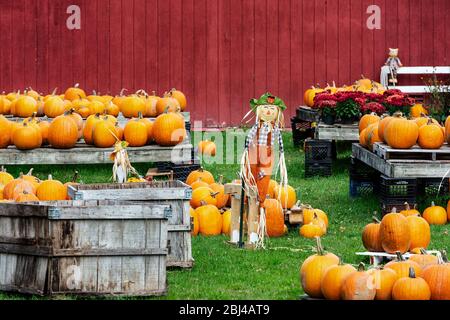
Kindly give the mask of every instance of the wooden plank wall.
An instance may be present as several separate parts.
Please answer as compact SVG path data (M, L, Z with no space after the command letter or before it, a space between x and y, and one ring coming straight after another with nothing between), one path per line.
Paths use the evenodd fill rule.
M237 125L248 109L248 100L268 90L284 98L292 116L296 106L302 104L304 90L313 84L335 81L339 84L349 84L362 75L378 80L380 66L384 63L388 47L399 47L402 60L405 65L449 65L450 31L444 24L450 17L450 1L444 0L13 0L0 0L0 89L7 91L21 89L29 86L48 93L55 87L64 88L78 82L86 89L115 94L125 87L130 92L142 88L162 94L173 86L187 93L192 119L203 120L205 126ZM367 30L367 7L373 4L380 6L382 13L382 30ZM81 7L81 30L66 29L67 7L73 4Z

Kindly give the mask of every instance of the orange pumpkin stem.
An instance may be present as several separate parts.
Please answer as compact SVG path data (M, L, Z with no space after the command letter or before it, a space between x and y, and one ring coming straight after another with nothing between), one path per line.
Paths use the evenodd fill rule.
M322 246L321 242L321 238L319 237L315 237L316 241L316 243L317 255L321 256L325 255L325 253Z
M34 168L31 168L27 174L25 175L29 176L33 176L32 175Z
M397 260L400 261L405 261L404 257L402 256L401 252L398 251L396 252L395 253L397 257Z
M410 267L409 270L409 278L413 278L412 279L416 278L415 272L414 268Z
M364 272L365 270L365 264L362 262L361 262L358 267L358 271L360 272Z

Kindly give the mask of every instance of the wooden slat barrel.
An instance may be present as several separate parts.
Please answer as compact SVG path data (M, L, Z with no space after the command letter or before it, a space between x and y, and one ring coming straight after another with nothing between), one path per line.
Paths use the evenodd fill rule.
M190 200L192 196L192 189L187 185L180 181L154 181L156 182L140 183L110 184L94 184L69 186L69 195L72 199L83 200L92 200L111 199L133 201L140 201L149 202L153 204L169 204L172 209L172 216L169 220L168 230L169 252L167 259L167 266L172 267L191 268L193 264L191 237L191 223L189 210L190 206Z
M139 202L111 201L77 201L70 201L23 203L0 203L0 290L5 291L45 295L71 294L144 296L163 295L167 293L166 272L168 218L171 214L171 206Z

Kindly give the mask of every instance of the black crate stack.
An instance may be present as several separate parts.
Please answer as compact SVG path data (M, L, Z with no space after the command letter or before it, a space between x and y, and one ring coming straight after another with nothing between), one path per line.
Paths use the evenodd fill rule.
M450 191L449 182L449 178L440 179L442 178L430 178L426 179L418 179L418 197L424 196L425 197L430 197L447 196Z
M332 145L332 140L321 140L307 139L304 144L305 158L305 177L322 176L332 176L332 164L333 160Z
M349 170L350 182L349 194L351 198L364 196L372 194L378 194L380 174L374 169L367 165L361 161L352 157Z
M314 110L308 107L299 107L296 112L296 116L291 118L291 125L293 137L293 142L295 147L301 147L303 141L309 138L313 138L315 131L315 126L318 121L319 116L317 110Z
M417 204L418 184L417 179L403 178L389 178L383 175L380 178L379 191L380 201L383 214L386 214L392 212L393 208L396 208L398 212L405 209L406 207L405 203L408 203L411 207Z

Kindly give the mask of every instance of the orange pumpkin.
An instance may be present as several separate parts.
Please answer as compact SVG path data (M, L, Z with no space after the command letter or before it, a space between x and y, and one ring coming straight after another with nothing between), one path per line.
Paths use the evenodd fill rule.
M220 209L224 208L226 205L229 199L229 195L225 193L225 188L223 184L223 176L221 175L218 182L210 184L209 186L213 191L213 192L217 194L216 197L216 202L217 200L216 206ZM192 185L193 190L194 189L194 185Z
M206 140L207 141L203 141L199 142L198 147L198 152L201 154L209 156L215 156L216 154L216 145L214 142Z
M101 114L105 113L106 108L103 102L96 100L92 100L94 101L90 101L87 107L89 108L90 114L97 114L97 113Z
M24 118L32 116L33 114L34 113L38 111L37 103L35 99L29 96L23 96L18 99L17 100L15 104L15 114L13 115Z
M163 97L158 100L156 106L156 110L158 115L162 114L166 112L177 112L181 111L180 102L179 104L178 100L173 97L170 93L166 93Z
M419 128L421 128L426 125L428 124L432 124L436 125L440 127L440 125L438 121L434 119L424 115L422 115L418 118L417 118L414 120L416 124L417 124Z
M380 119L380 117L375 113L370 113L372 114L367 114L361 117L359 124L359 131L360 133L370 125L379 123Z
M426 115L428 114L428 110L421 104L415 104L415 105L411 107L410 112L411 117L416 118L423 116L421 115Z
M158 145L165 146L174 146L179 144L184 141L186 137L186 133L185 124L184 120L179 114L170 112L171 113L164 113L158 116L155 121L153 127L153 136L155 141Z
M398 251L404 253L408 251L410 247L411 240L410 231L409 225L407 219L402 215L394 211L384 216L381 222L380 227L380 237L382 246L385 252L393 254Z
M0 99L0 113L1 115L5 115L10 114L11 110L11 101L4 97L3 97L1 98Z
M431 118L426 125L420 127L419 132L418 143L421 148L426 149L437 149L441 148L444 143L444 134L440 125L432 123Z
M384 131L389 122L394 118L394 117L387 115L383 115L381 118L380 122L378 124L378 135L380 139L384 142L385 142L384 135ZM397 114L398 116L398 113Z
M399 279L404 277L408 277L409 273L409 269L412 268L414 269L416 275L420 277L422 275L422 271L423 271L419 264L414 261L410 260L405 260L400 252L396 252L397 258L396 260L390 262L385 265L385 268L389 268L393 270L397 273L397 278Z
M325 272L321 282L321 288L323 296L328 300L341 300L341 291L343 283L346 277L353 273L357 271L356 268L349 264L343 264L341 260L338 265L334 265L328 268Z
M147 144L148 138L148 133L146 124L138 119L132 119L128 121L124 129L124 137L131 147L141 147Z
M28 150L38 148L42 145L42 136L40 130L37 130L33 125L29 125L26 123L24 123L14 130L12 137L13 142L17 149L24 150Z
M295 189L293 187L289 186L284 187L278 186L276 189L275 194L275 198L279 200L280 200L281 204L284 209L288 209L292 208L295 204L297 200L297 197Z
M203 205L211 205L216 206L217 202L217 201L215 197L216 195L212 189L208 187L200 187L192 191L192 198L190 201L191 206L195 209Z
M6 171L6 169L2 166L1 165L0 172L0 185L5 185L14 180L14 177Z
M429 286L431 291L431 300L450 300L450 265L447 260L446 254L447 253L443 252L438 264L429 266L424 270L423 274L423 278Z
M94 124L92 131L92 137L93 143L96 147L101 148L109 148L113 146L118 141L116 127L114 123L106 119L102 119Z
M74 147L77 142L79 138L79 129L74 119L67 112L66 114L56 117L51 123L48 129L48 140L50 144L53 148L62 149L69 149Z
M373 147L375 143L379 142L383 142L382 141L379 137L378 132L378 123L377 123L369 125L364 131L365 133L365 138L364 140L366 144L366 145L369 149L369 150L373 151Z
M364 246L368 251L373 252L383 252L384 250L382 246L380 235L380 222L374 215L373 219L373 223L366 225L362 233L362 241Z
M37 191L37 189L41 182L37 177L33 176L33 168L31 168L27 174L21 176L22 179L31 183Z
M191 185L195 182L199 180L201 177L201 180L209 184L213 184L215 181L213 176L209 171L205 170L202 168L199 169L194 171L193 171L189 174L186 180L186 184Z
M416 206L413 207L415 208L411 208L409 204L406 201L405 203L405 210L403 210L399 213L406 217L411 216L415 216L420 215L420 213L416 208Z
M391 120L390 120L384 131L384 138L387 144L391 147L395 149L409 149L416 144L419 134L419 128L415 122L401 117L395 117Z
M145 106L145 110L143 114L146 117L155 117L158 115L157 111L156 106L160 98L155 95L157 94L153 93L154 94L150 96L146 96L142 99L144 99Z
M144 101L136 95L132 95L123 99L119 107L124 117L128 118L137 117L139 116L139 113L144 114L146 110L146 106Z
M63 114L66 110L66 105L63 99L62 99L58 96L53 96L51 97L45 101L44 106L44 112L47 117L51 118L55 118Z
M80 88L78 83L72 87L68 88L65 92L65 96L64 94L65 99L72 101L78 99L82 99L86 98L86 94L84 90Z
M231 210L226 210L222 215L222 234L226 235L230 235L231 225Z
M323 211L319 209L314 209L311 207L306 207L308 208L303 208L303 223L306 224L312 223L315 218L316 217L324 222L326 227L328 228L329 222L327 214Z
M119 141L123 141L124 135L124 129L122 127L121 128L117 122L115 126L115 127L117 135L117 139L118 137Z
M326 232L323 227L318 224L310 223L308 224L304 224L299 230L299 234L303 237L309 239L317 238L318 237L322 237Z
M197 236L199 232L199 227L198 214L191 206L190 208L191 226L191 235L193 236Z
M392 289L394 285L397 280L397 274L394 270L387 268L380 267L382 268L371 269L367 271L371 276L373 280L373 285L374 283L376 289L376 293L375 300L392 300Z
M171 89L170 93L173 98L177 100L180 106L181 111L185 111L187 105L187 101L186 97L183 92L180 91L174 88L172 89Z
M343 282L341 293L341 298L344 300L374 300L376 296L376 287L372 276L369 272L365 271L365 267L363 263L361 263L357 271L347 276Z
M410 231L410 237L411 239L410 248L427 248L431 240L431 233L430 226L427 221L423 218L419 216L408 216L406 219L408 223Z
M220 235L222 231L222 216L217 208L213 205L204 205L199 207L195 210L198 216L199 224L199 231L201 235L208 236L213 236Z
M326 272L331 266L339 264L339 258L335 254L331 253L326 253L323 249L320 238L316 237L317 254L308 257L303 263L300 268L300 279L302 287L305 293L309 296L313 298L322 298L323 296L321 284L324 276Z
M48 180L43 181L39 186L36 193L37 197L42 201L49 201L66 200L67 194L66 188L61 182L57 180L53 180L52 175L48 175Z
M29 182L23 179L22 180L23 174L21 174L19 178L15 179L4 186L3 193L3 198L6 200L14 200L19 195L22 193L26 192L32 194L36 194L36 188Z
M143 118L141 115L139 118L139 122L143 123L146 127L147 131L147 144L150 144L152 141L153 143L153 121L152 121L147 118Z
M17 202L32 202L39 201L39 199L33 194L26 191L23 191L25 192L19 194L14 200Z
M8 120L2 115L0 115L0 149L6 148L10 145L11 141L11 131L12 125L9 120Z
M94 114L96 115L91 115L87 118L83 131L83 136L86 143L92 145L93 143L93 139L92 135L94 126L99 122L103 120L100 118L100 114Z
M38 124L41 134L42 138L42 144L44 145L48 144L48 137L50 125L50 122L46 121L39 121Z
M437 256L428 253L424 248L420 248L420 254L414 254L410 256L409 260L415 262L424 270L429 266L438 264L439 260Z
M424 211L423 216L424 219L431 225L445 225L447 222L447 214L446 210L442 207L438 206L437 207L433 201L432 205Z
M284 235L284 216L283 209L279 201L275 199L269 199L267 198L264 202L265 213L266 223L266 232L269 237L280 237Z
M278 183L274 180L270 180L268 187L268 197L274 199L275 197L275 191L278 186Z
M431 292L429 286L425 280L421 278L416 278L415 272L413 268L410 268L409 272L409 276L398 279L393 288L392 293L393 300L414 300L412 301L421 300L430 300L431 296Z

